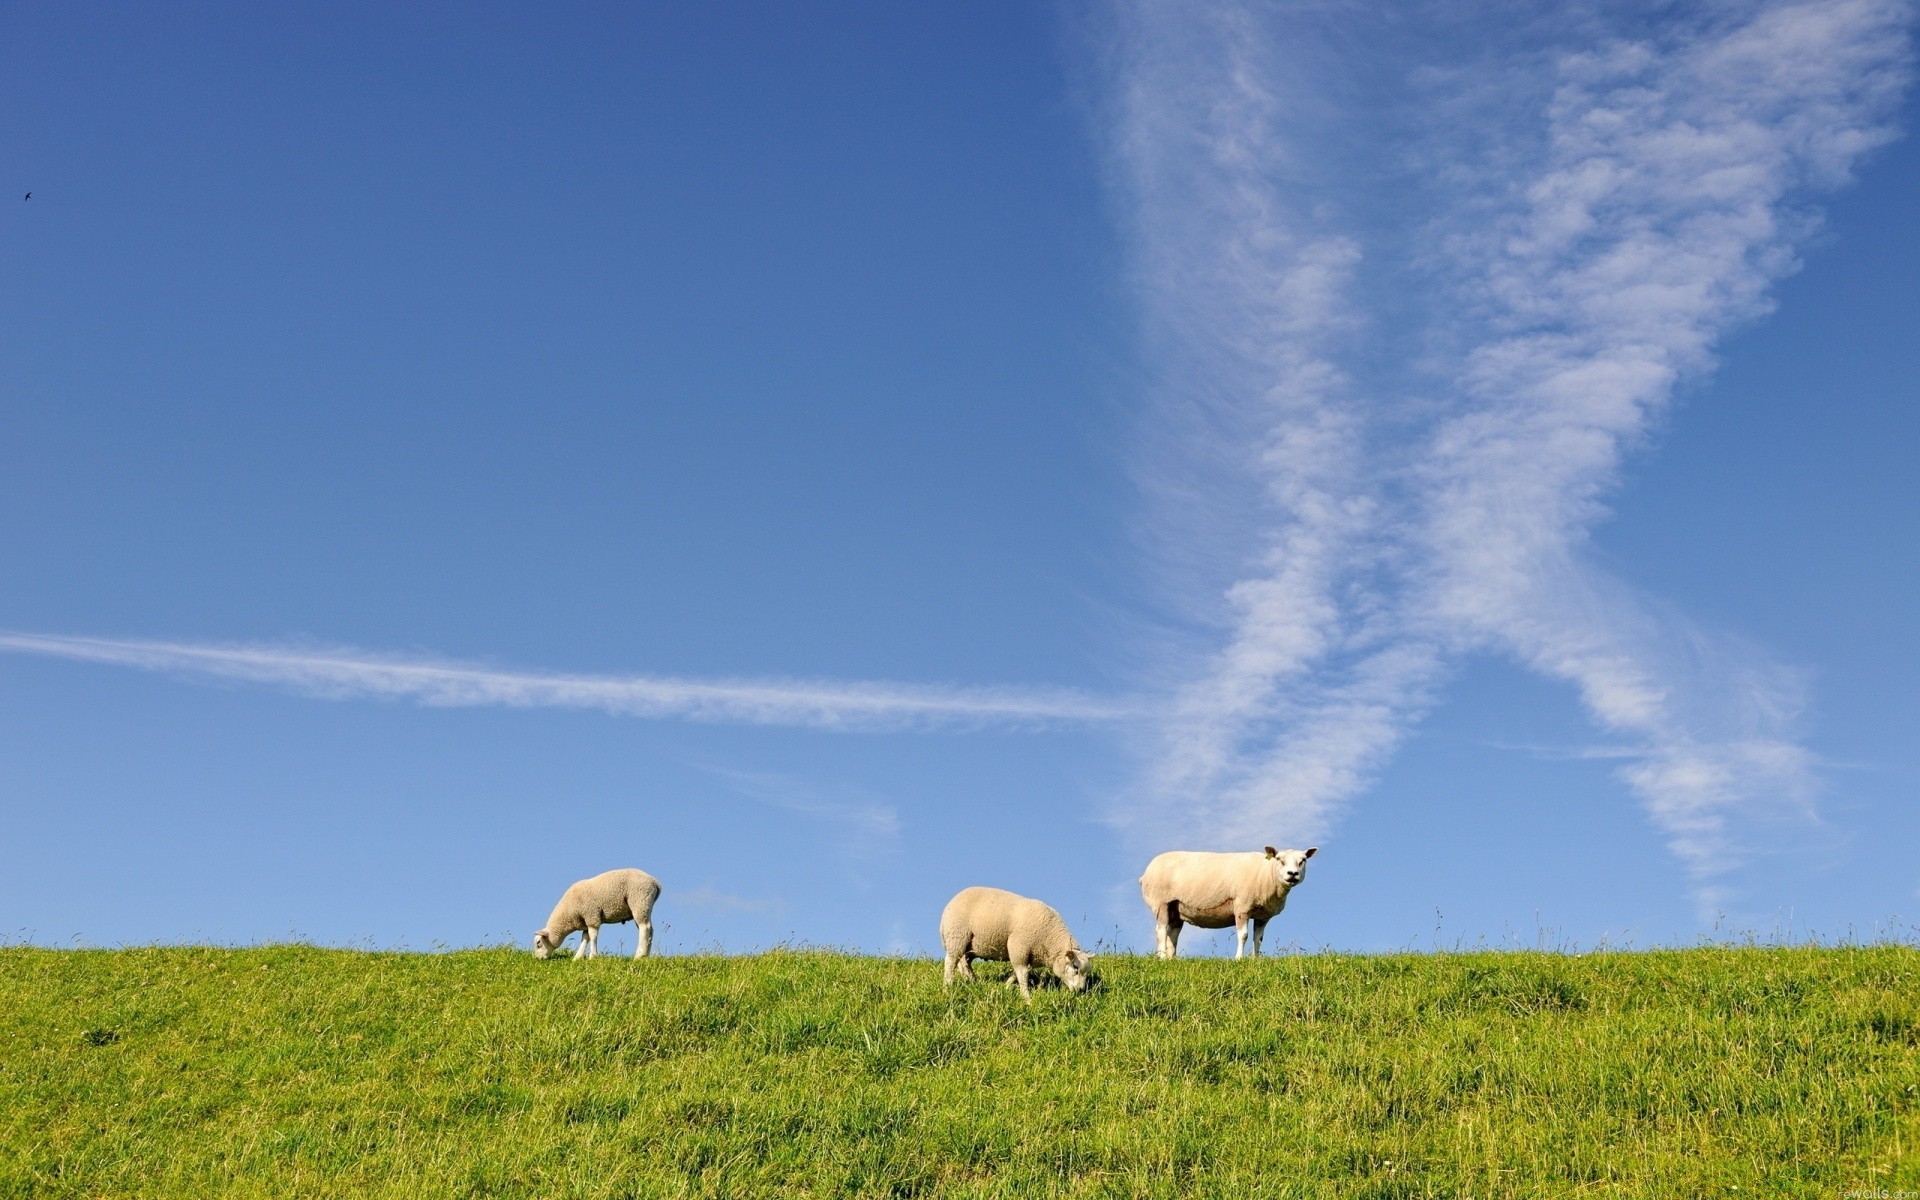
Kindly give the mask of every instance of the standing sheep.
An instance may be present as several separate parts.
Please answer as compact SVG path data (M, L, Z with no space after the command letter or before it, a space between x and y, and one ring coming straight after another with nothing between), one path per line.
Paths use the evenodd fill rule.
M637 929L636 959L649 955L652 937L651 913L661 890L659 882L645 871L629 868L612 870L570 885L554 908L545 927L534 934L534 954L544 960L573 932L582 932L583 938L576 960L597 957L597 937L601 924L635 921Z
M1318 849L1280 851L1268 845L1263 852L1225 853L1170 851L1153 858L1140 880L1143 897L1156 920L1156 952L1161 959L1174 959L1182 922L1205 928L1221 928L1233 923L1237 934L1235 960L1242 958L1247 946L1249 921L1252 927L1252 957L1258 957L1266 923L1284 909L1290 889L1304 880L1305 863Z
M1030 971L1036 965L1047 967L1070 991L1084 992L1090 984L1087 969L1090 958L1078 945L1058 912L1045 903L997 888L971 887L960 891L943 910L939 928L945 955L943 983L950 987L956 972L969 982L974 979L970 963L975 958L1010 962L1023 999L1030 1003Z

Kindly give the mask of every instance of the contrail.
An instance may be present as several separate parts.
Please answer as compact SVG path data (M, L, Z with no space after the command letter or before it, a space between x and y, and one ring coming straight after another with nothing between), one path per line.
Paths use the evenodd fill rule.
M1215 595L1200 586L1176 598L1191 615L1225 635L1202 672L1167 681L1175 697L1141 806L1161 833L1241 842L1281 809L1292 828L1306 827L1395 733L1369 706L1304 701L1354 645L1357 615L1341 594L1372 562L1380 506L1367 485L1365 407L1339 357L1357 330L1354 274L1362 256L1355 238L1314 210L1322 182L1297 131L1325 121L1312 81L1325 75L1310 58L1288 55L1259 11L1231 6L1139 4L1126 11L1115 150L1133 199L1137 273L1165 383L1151 443L1180 452L1142 464L1147 483L1162 499L1160 538L1175 574L1226 579ZM1307 747L1321 759L1274 782L1257 760L1276 746ZM1337 763L1318 751L1338 744L1347 756Z
M845 731L1003 727L1025 728L1117 722L1141 717L1141 707L1066 690L921 687L895 684L778 680L696 680L667 677L626 677L510 672L462 664L374 655L363 651L250 645L198 645L156 641L0 632L0 650L263 685L314 698L406 700L432 707L553 708L595 710L618 716L792 726Z
M1796 266L1795 249L1813 226L1808 197L1847 182L1858 156L1893 137L1887 120L1907 82L1909 5L1876 0L1754 5L1745 20L1564 55L1548 110L1543 160L1499 201L1481 207L1484 234L1453 234L1456 311L1474 314L1450 331L1467 348L1456 369L1457 412L1435 430L1420 468L1426 524L1417 536L1431 568L1430 614L1445 627L1480 632L1535 669L1574 684L1598 726L1636 741L1646 757L1622 773L1696 874L1712 874L1734 860L1726 820L1757 801L1804 806L1815 791L1810 754L1791 737L1799 700L1793 679L1757 654L1663 616L1580 554L1626 452L1646 437L1680 381L1712 367L1712 344L1732 327L1769 311L1768 286Z
M1149 344L1163 379L1142 474L1159 499L1158 528L1188 647L1211 640L1201 667L1169 668L1177 698L1130 812L1147 836L1200 845L1319 837L1434 700L1452 665L1471 652L1499 652L1575 687L1597 727L1624 740L1622 777L1699 879L1728 868L1741 854L1730 820L1775 805L1806 812L1816 792L1812 755L1795 739L1796 677L1734 639L1701 630L1597 568L1586 547L1627 453L1648 441L1679 383L1711 370L1716 339L1767 312L1769 286L1795 268L1820 194L1847 183L1859 158L1895 135L1890 120L1909 78L1911 5L1903 0L1724 3L1677 22L1670 7L1603 4L1568 9L1410 5L1392 12L1346 3L1187 4L1120 2L1109 111Z

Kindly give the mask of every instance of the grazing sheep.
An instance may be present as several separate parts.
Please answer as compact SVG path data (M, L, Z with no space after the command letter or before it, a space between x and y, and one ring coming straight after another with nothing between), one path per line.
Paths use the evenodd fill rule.
M534 934L534 954L544 960L573 932L583 932L583 939L576 959L596 958L599 927L605 923L636 922L637 933L636 959L649 955L652 937L651 913L661 890L659 882L646 872L630 868L612 870L570 885L554 908L545 927Z
M1247 947L1249 921L1252 927L1252 955L1258 958L1266 923L1284 909L1289 891L1303 880L1306 860L1317 852L1317 848L1281 851L1269 846L1262 852L1223 853L1170 851L1153 858L1140 880L1142 895L1156 920L1156 952L1162 959L1174 959L1182 922L1206 928L1221 928L1233 923L1237 935L1235 959L1241 958Z
M945 952L944 985L951 986L957 969L962 979L973 980L971 961L976 958L1010 962L1023 999L1030 1003L1030 970L1035 965L1047 967L1070 991L1086 991L1090 956L1081 950L1058 912L1042 902L997 888L971 887L960 891L943 910L939 930Z

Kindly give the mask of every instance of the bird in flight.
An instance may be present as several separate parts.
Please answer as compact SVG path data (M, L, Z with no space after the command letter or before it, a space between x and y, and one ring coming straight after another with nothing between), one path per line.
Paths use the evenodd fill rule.
M31 201L33 193L29 192L23 197L23 200Z

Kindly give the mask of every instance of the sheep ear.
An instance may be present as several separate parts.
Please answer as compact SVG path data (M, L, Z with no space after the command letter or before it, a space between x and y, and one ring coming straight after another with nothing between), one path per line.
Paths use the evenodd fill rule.
M1278 852L1275 847L1268 845L1264 849L1266 859L1273 859L1278 856Z
M1306 858L1312 858L1317 852L1317 847L1311 847L1305 851L1303 857Z

